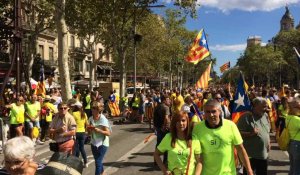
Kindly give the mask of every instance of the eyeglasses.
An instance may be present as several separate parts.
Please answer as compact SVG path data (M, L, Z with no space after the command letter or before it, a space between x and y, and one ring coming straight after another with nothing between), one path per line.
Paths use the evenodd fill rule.
M65 110L69 108L67 107L61 107L58 109L63 110Z
M19 102L24 102L24 100L22 99L18 99Z

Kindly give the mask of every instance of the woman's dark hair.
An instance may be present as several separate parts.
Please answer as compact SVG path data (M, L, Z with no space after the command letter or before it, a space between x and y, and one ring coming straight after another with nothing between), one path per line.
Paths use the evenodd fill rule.
M185 139L187 143L188 148L189 147L191 147L192 141L191 131L189 119L188 114L185 112L181 112L175 113L172 118L171 123L170 129L171 131L171 137L172 137L171 141L171 145L174 149L175 147L176 139L178 138L177 134L177 129L176 125L182 118L186 118L187 123L187 127L184 132L185 136Z
M86 114L85 113L82 106L81 107L76 105L74 106L72 111L75 112L79 111L81 115L81 118L82 120L85 119Z

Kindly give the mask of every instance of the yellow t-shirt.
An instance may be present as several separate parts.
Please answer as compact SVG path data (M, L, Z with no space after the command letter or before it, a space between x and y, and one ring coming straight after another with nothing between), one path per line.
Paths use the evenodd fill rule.
M50 109L49 115L46 116L46 120L47 122L51 122L52 120L52 118L53 114L57 113L57 109L52 103L48 102L44 103L43 106L45 106L49 109Z
M163 139L157 148L160 152L165 153L163 152L168 152L168 169L169 171L173 171L174 175L177 175L186 174L187 164L188 164L188 160L190 153L190 148L187 147L187 144L185 140L182 140L176 139L175 147L174 149L171 145L171 140L172 138L170 133L168 133ZM201 153L201 149L200 145L196 142L192 140L192 154L190 162L189 171L188 175L190 175L194 174L195 170L195 166L196 160L194 155L196 154L200 154Z
M87 122L88 121L87 116L88 115L84 114L85 115L84 119L82 119L81 114L81 112L79 111L75 111L77 112L73 112L72 114L74 118L77 125L76 128L76 132L85 132L86 130L85 131L85 126Z
M174 104L176 112L179 112L184 104L184 100L182 96L180 95L176 97L175 100L175 104Z
M233 122L223 118L223 123L220 127L213 129L207 127L204 121L198 123L194 126L193 133L193 140L196 140L201 146L202 151L201 156L203 159L203 166L201 175L219 175L223 174L230 175L236 175L236 171L234 155L234 145L239 145L243 143L241 135L237 127Z

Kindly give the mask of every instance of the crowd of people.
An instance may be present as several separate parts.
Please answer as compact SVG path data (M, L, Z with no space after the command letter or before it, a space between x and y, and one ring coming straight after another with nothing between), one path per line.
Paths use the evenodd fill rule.
M287 128L290 136L290 141L288 150L290 162L290 166L289 175L300 175L300 152L299 148L300 140L300 94L286 86L280 89L270 88L249 88L247 93L251 102L251 110L243 112L237 121L233 122L232 117L233 108L236 101L234 97L235 92L227 86L214 88L203 91L191 88L181 91L177 90L169 91L164 91L160 96L161 103L155 103L154 107L153 118L154 126L157 137L157 142L154 154L155 162L164 174L201 174L205 175L226 174L248 174L267 175L269 153L271 148L271 142L270 133L276 132L279 136L285 126ZM159 158L163 154L163 159ZM153 99L157 98L155 94Z
M5 146L3 149L5 161L5 167L10 174L16 174L10 172L20 172L18 174L26 173L27 169L22 166L15 166L15 163L19 164L20 159L24 159L33 160L32 153L27 150L26 146L18 151L25 151L25 154L31 155L12 155L11 151L15 149L11 144L17 144L23 142L34 151L35 144L45 144L45 141L49 140L49 146L51 151L64 153L78 157L81 155L83 160L83 166L88 167L87 157L84 145L86 142L90 142L93 156L95 160L96 167L95 172L96 175L103 174L104 171L102 162L109 145L109 136L111 133L111 128L107 118L103 115L104 107L103 98L95 92L86 91L85 95L81 96L79 92L75 93L72 99L64 102L58 89L54 89L53 92L43 96L34 94L27 95L23 94L17 96L13 93L5 93L5 105L2 106L1 113L1 118L4 122L3 129L3 135Z
M300 142L300 96L296 91L284 86L282 89L268 88L248 88L247 93L251 102L251 110L243 112L237 121L232 121L232 115L234 103L234 90L228 86L210 87L205 90L189 88L180 91L180 89L144 90L135 93L131 99L126 95L120 98L113 90L107 100L115 111L110 114L114 117L122 115L131 121L140 123L149 122L149 128L155 130L157 141L154 156L155 163L165 175L194 174L210 175L223 174L246 174L267 175L268 158L271 147L270 132L282 132L284 127L288 128L291 139L288 150L290 162L290 175L300 175L300 152L299 148ZM55 142L49 148L54 151L64 152L78 156L82 156L84 167L88 166L86 153L84 147L85 142L90 138L91 148L95 161L96 168L95 175L104 174L103 159L109 146L109 137L111 133L111 128L107 118L103 113L106 109L105 101L99 92L74 93L73 98L66 102L62 101L59 90L55 90L44 97L33 94L29 96L25 95L16 96L12 93L7 93L6 103L3 107L1 116L5 122L5 138L10 139L4 148L5 164L9 166L22 168L11 164L24 158L16 158L6 153L10 148L14 138L21 137L25 143L30 140L32 144L44 144L48 138ZM39 134L35 134L36 128L38 128ZM28 160L33 159L29 155ZM120 109L121 113L115 112Z

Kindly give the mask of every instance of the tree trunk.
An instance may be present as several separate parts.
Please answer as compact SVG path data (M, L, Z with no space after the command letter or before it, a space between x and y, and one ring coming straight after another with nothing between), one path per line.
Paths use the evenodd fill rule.
M92 52L92 60L91 69L89 73L90 74L89 77L90 78L89 83L89 90L92 91L93 91L93 86L95 79L95 69L97 65L95 56L95 52L93 50Z
M118 49L118 54L122 61L122 63L120 71L120 97L124 97L125 93L126 83L126 56L123 50L122 49Z
M32 67L34 62L34 58L36 53L37 40L37 36L34 34L32 34L30 38L29 44L28 47L29 47L28 52L29 52L28 54L29 56L27 61L28 75L30 79L32 76ZM36 81L38 81L37 79Z
M65 11L65 0L56 0L55 9L55 20L58 36L58 63L59 70L60 82L62 93L62 97L63 101L65 101L72 98L71 91L71 87L69 71L68 58L68 51L67 32L67 28L65 19L64 15Z

